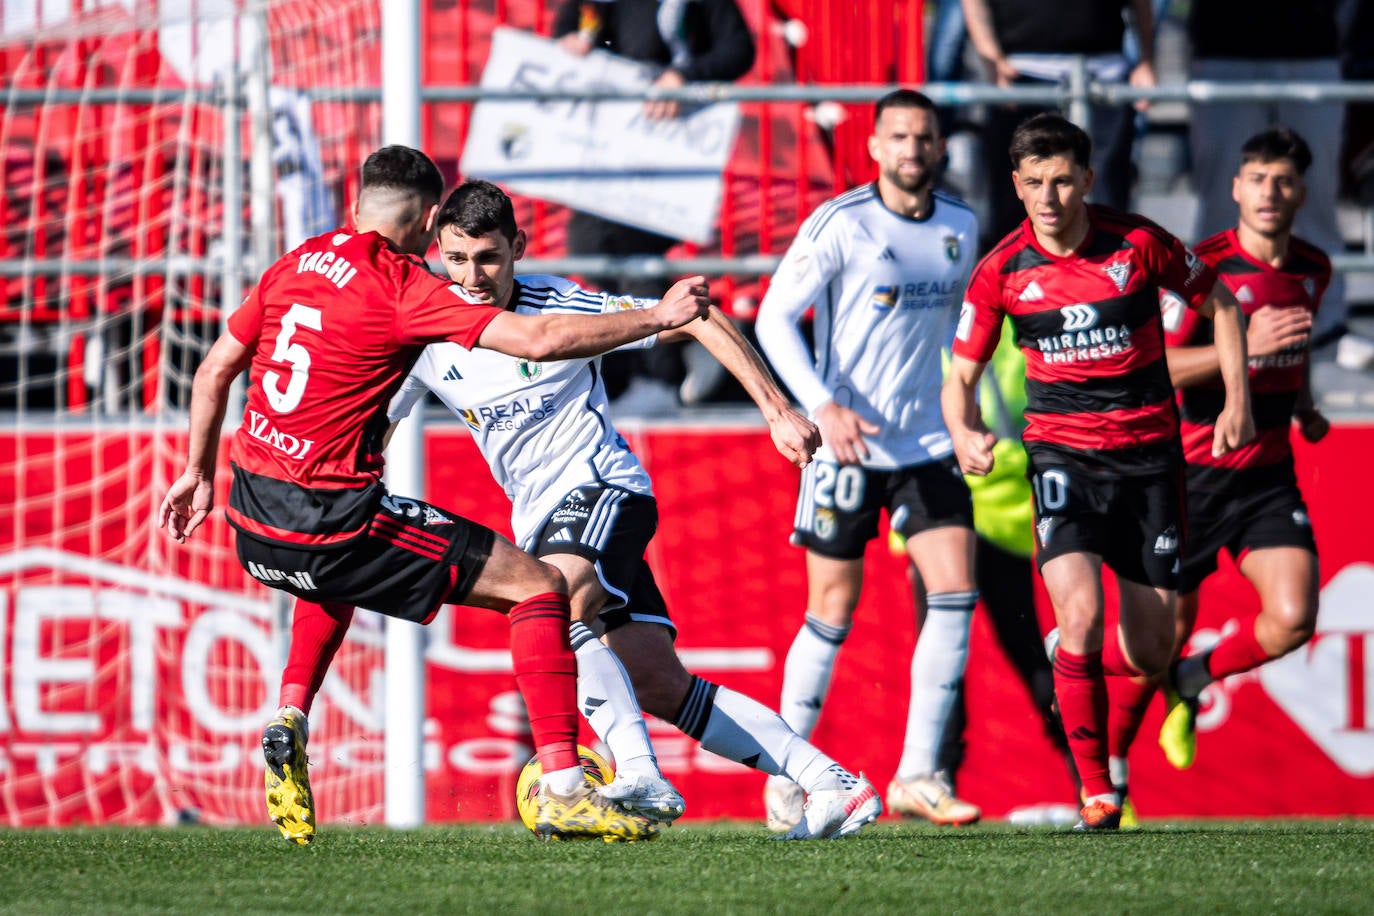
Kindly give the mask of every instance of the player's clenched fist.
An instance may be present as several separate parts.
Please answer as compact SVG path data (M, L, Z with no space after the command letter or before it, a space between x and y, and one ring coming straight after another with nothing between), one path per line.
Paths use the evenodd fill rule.
M1218 417L1215 427L1213 446L1213 457L1220 457L1239 448L1252 440L1255 435L1253 418L1248 405L1240 406L1232 405L1229 399Z
M777 450L795 466L802 468L809 464L816 450L821 445L821 434L819 428L800 412L790 407L768 419L771 437Z
M680 279L665 293L654 308L663 321L665 329L675 328L685 324L698 317L706 318L710 305L708 280L703 276L697 275Z
M961 470L966 474L985 476L993 470L994 460L993 447L997 440L994 434L985 430L966 429L958 431L950 430L956 454Z

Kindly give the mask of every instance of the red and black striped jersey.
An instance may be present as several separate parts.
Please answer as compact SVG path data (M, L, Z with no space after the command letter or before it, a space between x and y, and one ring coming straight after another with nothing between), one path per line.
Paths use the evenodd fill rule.
M1220 377L1179 391L1185 458L1190 464L1230 469L1269 466L1291 459L1290 428L1294 409L1305 382L1309 350L1305 342L1274 354L1249 359L1249 373L1256 438L1241 448L1216 458L1212 454L1213 428L1224 402L1224 391ZM1332 268L1327 254L1299 238L1292 238L1286 259L1277 267L1255 259L1244 251L1234 228L1209 237L1195 247L1196 254L1215 269L1221 281L1232 291L1247 316L1267 305L1283 308L1298 306L1315 313L1331 278ZM1189 311L1169 304L1166 297L1164 316L1167 346L1198 346L1213 344L1213 325Z
M426 344L447 339L471 348L499 309L465 299L458 288L430 273L421 260L394 251L380 234L341 230L312 238L273 264L228 323L229 333L252 352L245 415L229 446L233 476L226 517L240 532L264 540L306 547L335 545L365 531L382 496L382 438L387 427L387 406Z
M956 333L954 353L979 362L989 361L997 344L1004 316L1011 317L1018 344L1026 355L1027 425L1024 437L1031 449L1037 444L1097 454L1115 464L1132 464L1128 450L1139 449L1139 455L1177 453L1178 417L1165 359L1159 302L1159 288L1177 290L1194 309L1207 299L1216 281L1214 271L1165 230L1143 217L1089 205L1089 233L1074 253L1060 257L1047 252L1038 242L1028 220L996 246L974 270Z

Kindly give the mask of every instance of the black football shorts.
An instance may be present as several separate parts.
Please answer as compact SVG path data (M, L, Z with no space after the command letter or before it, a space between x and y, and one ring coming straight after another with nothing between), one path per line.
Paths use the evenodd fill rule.
M891 528L907 538L938 527L974 527L971 494L954 457L950 456L926 463L893 470L868 469L861 466L814 461L802 471L792 542L831 559L862 559L867 543L877 536L881 509L888 509Z
M496 535L491 529L416 499L386 495L366 532L342 545L325 549L303 549L238 533L237 550L241 564L257 581L307 600L339 602L420 623L429 623L444 603L461 603L477 580L492 551Z
M1273 467L1242 470L1226 470L1188 466L1186 500L1188 530L1179 585L1180 593L1195 592L1204 579L1217 569L1219 551L1226 550L1238 564L1249 550L1276 547L1298 547L1316 554L1316 544L1310 520L1290 461Z
M644 554L657 529L658 515L656 499L608 485L582 485L566 494L535 531L528 550L541 559L556 554L570 554L582 557L593 563L602 586L611 597L598 615L601 623L608 632L630 621L661 624L676 633L664 599Z
M1036 561L1040 568L1057 556L1079 552L1099 555L1120 578L1157 588L1176 589L1180 570L1181 547L1184 531L1182 512L1182 461L1163 469L1130 474L1088 468L1070 463L1051 463L1033 453L1031 459L1031 479L1035 505Z

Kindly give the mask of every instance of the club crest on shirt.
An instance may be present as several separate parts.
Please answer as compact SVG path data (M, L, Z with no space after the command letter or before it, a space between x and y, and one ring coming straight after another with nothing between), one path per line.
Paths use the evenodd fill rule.
M1237 290L1235 295L1238 302L1242 304L1251 304L1254 300L1254 294L1248 285L1243 285Z
M1129 280L1131 273L1131 262L1127 261L1113 262L1106 264L1103 268L1115 285L1119 292L1123 292Z
M1310 301L1311 300L1315 299L1315 281L1309 277L1302 280L1302 285Z
M946 256L949 261L954 262L958 260L960 255L960 245L957 237L952 235L943 237L944 249Z
M891 285L875 286L870 300L871 304L877 311L884 312L890 311L896 304L898 297L898 287Z
M524 358L517 360L517 370L524 381L528 382L532 382L542 373L542 364L538 362L534 362Z

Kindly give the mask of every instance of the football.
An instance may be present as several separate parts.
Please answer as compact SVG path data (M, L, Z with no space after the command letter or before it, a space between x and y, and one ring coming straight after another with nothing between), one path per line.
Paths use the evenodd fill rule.
M521 820L531 831L535 830L541 784L542 768L536 755L525 764L517 781L516 794L516 806ZM577 749L584 776L588 783L595 786L607 785L614 777L611 767L603 757L588 747L579 745Z

